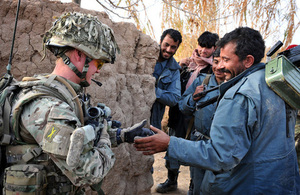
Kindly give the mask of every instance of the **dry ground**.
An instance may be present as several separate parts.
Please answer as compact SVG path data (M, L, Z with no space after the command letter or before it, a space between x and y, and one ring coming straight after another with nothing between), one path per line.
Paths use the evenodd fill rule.
M157 193L155 190L156 186L160 183L163 183L167 178L167 170L165 167L165 162L164 155L165 157L165 152L161 153L159 153L154 155L154 157L155 161L153 165L154 171L153 176L154 184L151 190L151 194L156 195L160 195L160 193ZM167 194L178 195L187 195L190 179L189 167L185 166L181 166L178 180L178 187L177 191L172 192Z

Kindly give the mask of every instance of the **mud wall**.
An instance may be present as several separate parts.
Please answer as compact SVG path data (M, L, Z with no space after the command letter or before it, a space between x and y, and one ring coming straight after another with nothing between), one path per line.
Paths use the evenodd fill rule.
M21 3L12 63L12 73L16 79L20 79L25 76L30 76L41 73L51 73L55 65L55 58L50 51L46 53L46 57L41 63L42 55L42 39L44 32L52 26L54 16L59 16L65 12L74 12L72 11L87 13L97 16L99 20L111 27L115 33L115 37L120 49L120 51L114 64L105 64L99 75L95 75L94 78L102 83L102 88L93 83L87 90L91 95L93 99L93 103L102 102L111 108L113 119L121 121L123 127L128 127L142 120L150 118L150 110L155 98L154 80L152 74L158 54L159 50L158 44L148 36L138 31L134 24L122 22L113 22L106 13L87 10L79 7L78 5L71 3L64 4L59 1L39 0L22 0ZM153 163L153 157L144 156L135 150L131 144L123 144L118 147L113 149L116 155L117 160L113 169L105 179L103 183L103 188L106 194L150 194L150 189L153 184L153 181L150 169ZM18 1L14 0L0 0L0 70L1 76L6 70L10 53L14 25L17 5Z

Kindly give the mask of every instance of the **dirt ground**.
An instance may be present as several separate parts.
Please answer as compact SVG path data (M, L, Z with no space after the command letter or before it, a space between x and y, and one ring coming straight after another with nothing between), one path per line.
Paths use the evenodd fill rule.
M156 186L160 183L163 183L167 178L167 170L165 167L165 162L164 155L165 157L165 152L163 153L159 153L154 155L154 159L155 159L153 166L154 170L153 176L154 184L151 190L151 194L156 195L160 195L160 193L157 193L155 190ZM180 169L180 171L178 179L178 188L176 191L168 193L168 194L177 195L187 195L190 179L189 167L185 166L181 166Z

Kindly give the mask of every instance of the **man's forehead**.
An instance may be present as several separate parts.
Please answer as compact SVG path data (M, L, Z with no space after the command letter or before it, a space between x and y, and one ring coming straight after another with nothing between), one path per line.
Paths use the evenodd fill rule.
M198 47L203 48L210 49L214 49L215 47L214 46L208 47L200 44L200 46L198 43Z
M164 37L163 42L166 42L171 43L178 46L179 42L179 40L178 40L175 42L173 38L168 34Z
M225 54L223 53L231 53L236 55L235 53L236 47L236 43L234 42L229 42L226 44L221 48L220 49L221 56Z

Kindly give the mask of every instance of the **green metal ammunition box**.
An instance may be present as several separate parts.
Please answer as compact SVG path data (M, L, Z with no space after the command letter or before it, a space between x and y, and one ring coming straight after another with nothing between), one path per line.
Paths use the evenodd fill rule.
M281 55L266 63L265 74L265 78L267 85L287 103L292 107L296 109L300 109L300 70L289 61L285 56Z

